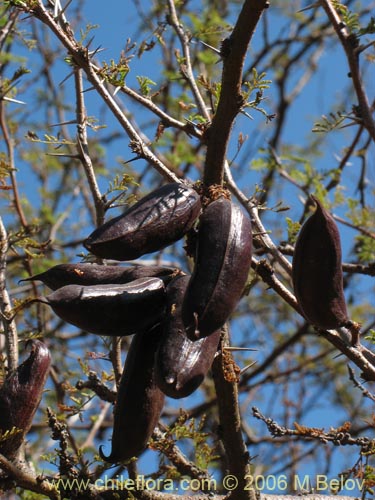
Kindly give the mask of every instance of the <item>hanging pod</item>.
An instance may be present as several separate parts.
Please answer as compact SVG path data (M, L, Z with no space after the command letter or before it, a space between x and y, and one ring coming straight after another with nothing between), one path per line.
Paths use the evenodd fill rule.
M154 371L155 355L163 328L159 325L151 330L136 334L133 338L128 352L118 391L114 412L114 418L111 453L108 457L102 452L103 445L98 449L102 459L108 462L114 463L128 460L133 457L137 457L145 448L159 420L164 404L164 395L155 382Z
M228 199L222 197L209 204L200 218L198 230L196 256L194 270L183 301L182 316L190 338L202 338L221 328L231 315L240 299L247 280L251 264L252 250L252 242L251 223L249 218L243 214L240 208L231 203Z
M316 206L316 210L306 221L299 232L294 251L292 269L292 278L295 295L303 314L308 321L317 327L323 329L333 329L344 326L349 322L343 288L342 257L340 235L336 223L333 218L316 197L310 196Z
M73 284L87 286L91 285L112 284L125 284L140 278L158 277L166 283L170 281L174 275L179 273L178 269L168 267L135 265L127 267L123 267L115 265L104 265L84 263L67 263L54 266L46 271L19 281L29 281L34 280L42 282L52 290L56 290L64 286Z
M33 340L28 343L31 347L29 356L16 370L8 375L0 389L0 431L2 435L13 428L17 428L20 431L15 433L8 439L0 440L0 453L9 459L15 458L19 449L23 442L25 437L31 426L34 415L40 403L42 397L43 391L48 375L51 362L50 352L46 346L40 340Z
M189 276L178 276L166 287L166 311L163 334L156 357L156 380L160 388L167 396L178 399L188 396L194 392L203 381L212 364L220 339L220 330L216 331L207 337L193 341L188 338L181 316L182 303L190 278Z
M61 319L77 327L94 334L111 336L132 334L150 328L160 321L164 313L165 305L165 289L163 281L158 278L141 278L122 285L94 285L90 286L68 285L61 288L44 297L40 297L34 300L48 304Z
M121 215L110 220L98 228L85 240L84 245L90 252L102 258L122 261L136 259L145 254L160 250L180 239L190 230L199 215L201 208L200 197L194 189L180 183L170 183L150 193L128 209Z

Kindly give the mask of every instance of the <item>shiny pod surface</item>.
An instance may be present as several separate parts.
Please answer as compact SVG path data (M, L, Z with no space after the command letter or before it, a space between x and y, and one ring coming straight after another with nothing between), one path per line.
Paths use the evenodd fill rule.
M181 276L176 278L167 286L166 293L167 297L166 316L164 323L164 330L156 358L156 381L161 390L168 396L176 399L188 396L194 392L203 381L212 364L220 339L220 330L216 331L207 337L193 341L188 338L185 330L181 315L182 301L189 282L190 276Z
M73 284L87 286L91 285L110 284L125 284L140 278L157 277L161 279L165 282L169 282L175 274L178 274L178 269L159 266L149 266L137 265L125 267L114 265L103 265L84 263L78 263L76 264L61 264L54 266L46 271L20 281L27 281L34 280L41 281L52 290L56 290L64 286Z
M315 197L311 196L316 205L316 210L305 222L300 231L296 242L293 259L292 274L294 291L299 305L306 319L315 326L324 329L333 329L345 325L348 321L347 311L343 288L342 256L340 235L335 220Z
M170 183L150 193L132 206L121 215L110 220L98 228L85 240L84 245L90 252L102 258L122 261L135 259L145 254L160 250L183 237L190 229L199 215L201 208L200 198L196 191L180 183Z
M69 323L88 332L100 335L129 335L150 328L160 321L165 309L165 289L163 281L158 278L141 278L126 284L120 285L94 285L90 286L68 285L58 289L45 297L37 299L41 302L47 303L60 318Z
M51 361L50 353L47 347L39 340L30 341L31 351L28 358L13 372L8 375L0 389L0 430L2 434L10 430L14 427L22 431L10 438L0 442L0 453L10 459L15 457L19 448L22 444L25 436L31 426L34 415L40 403L50 367Z
M240 209L225 198L220 198L208 205L201 217L198 229L198 235L196 257L194 271L184 298L182 314L184 323L190 338L199 338L207 336L222 327L236 307L245 286L250 268L252 253L252 236L250 219L242 213Z
M157 349L163 328L159 325L149 331L134 335L127 356L118 391L114 412L114 419L111 454L107 457L102 451L102 445L99 451L102 459L112 463L128 460L133 457L137 457L145 448L150 437L157 424L164 405L164 395L155 383L154 372L155 353Z

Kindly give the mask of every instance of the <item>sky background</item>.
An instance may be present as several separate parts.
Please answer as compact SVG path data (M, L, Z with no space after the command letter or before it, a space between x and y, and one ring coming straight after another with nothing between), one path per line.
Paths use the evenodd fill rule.
M302 95L298 97L288 116L283 141L303 145L311 133L312 127L322 114L327 114L330 110L330 104L338 97L346 95L346 86L351 84L347 76L348 69L342 50L336 45L321 55L318 70L308 83ZM139 37L135 27L137 19L133 2L124 2L120 0L108 0L104 2L87 1L82 14L84 20L96 26L93 32L95 38L92 47L99 45L105 50L97 55L98 60L117 60L126 43L127 38L137 41ZM117 130L122 134L105 153L105 163L110 166L119 165L119 159L128 160L132 158L132 154L128 147L128 140L108 111L101 115L103 106L94 93L88 92L85 97L88 115L95 115L107 123L108 131ZM258 156L258 147L267 145L267 139L271 136L273 123L266 125L262 116L252 111L253 121L241 116L237 119L233 137L240 130L249 136L249 151L248 164ZM127 79L127 85L138 89L137 75L147 76L156 82L160 81L160 63L157 50L146 54L139 60L136 56L131 62L131 71ZM333 168L338 162L337 153L344 145L349 143L355 132L354 127L350 127L343 133L332 133L328 135L318 164L321 169ZM323 396L319 403L312 406L311 411L303 423L308 426L326 427L335 426L340 417ZM18 178L21 193L38 205L42 201L40 195L33 187L33 176L26 164L19 160L18 166ZM291 208L290 218L301 210L300 193L290 185L282 195ZM247 174L241 178L241 186L248 195L252 193L254 184L260 176L249 167ZM276 7L268 13L271 18L275 36L286 27L280 22L281 16ZM55 66L53 76L56 81L62 81L67 75L70 68L62 61ZM156 463L154 452L148 452L140 459L140 469L151 469ZM37 54L20 49L20 55L27 58L32 70L38 71L39 63ZM344 253L348 251L352 243L353 231L341 226ZM25 87L24 92L17 97L26 102L27 106L32 106L34 101L33 89ZM372 153L367 174L369 184L375 186L375 164ZM372 68L366 68L366 77L370 83L368 87L369 94L373 95L375 79ZM73 100L73 79L63 83L63 91ZM263 105L268 111L272 111L272 89L266 92L267 99ZM344 454L338 454L337 465L338 471L346 464ZM300 474L308 474L315 468L307 461ZM251 46L256 49L262 41L257 31ZM183 403L184 407L194 406L201 396L197 393L189 405L189 401ZM268 354L266 350L257 354L257 358L260 363ZM236 141L233 140L228 156L234 155ZM302 8L307 3L301 2L293 2L293 6ZM353 174L353 182L349 184L349 189L355 190L354 180L358 176ZM148 2L140 1L142 8L147 9ZM278 394L272 396L274 404L277 404ZM76 133L72 124L71 129L72 136ZM136 165L143 169L142 162L137 162ZM108 444L103 451L108 454L109 448ZM143 111L139 109L141 123ZM342 211L338 208L338 214L343 215ZM144 122L149 116L145 113ZM104 189L106 180L102 179ZM266 457L260 457L260 463ZM253 404L258 405L256 398ZM244 395L240 399L244 399L248 396ZM181 404L177 400L176 407ZM257 68L260 73L263 68ZM75 216L70 212L69 217Z

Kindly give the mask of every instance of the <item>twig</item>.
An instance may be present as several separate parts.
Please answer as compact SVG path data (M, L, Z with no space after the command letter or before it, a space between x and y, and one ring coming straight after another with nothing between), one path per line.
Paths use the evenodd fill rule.
M28 490L43 494L52 499L53 500L60 500L60 495L54 486L48 480L35 477L17 467L2 455L0 453L0 465L1 469L9 475L13 479L17 481L17 485L25 490Z
M0 216L0 292L1 320L4 328L6 348L8 367L10 371L16 370L18 363L18 335L16 325L14 319L9 320L8 317L10 316L12 309L9 294L6 287L6 273L7 263L8 241L8 236L2 219Z
M364 387L356 378L354 372L354 371L348 364L347 368L349 373L349 378L353 383L356 387L360 389L364 397L366 397L370 399L374 402L375 402L375 395L373 394Z
M375 142L375 122L372 115L372 110L366 94L359 68L359 54L361 49L358 45L358 40L355 35L350 34L333 5L331 0L319 0L322 6L331 22L342 45L346 54L350 71L350 75L352 79L354 88L358 99L359 109L359 117L363 120L363 124L371 136L373 141Z
M182 47L184 58L183 68L181 65L181 70L189 85L192 91L200 113L207 121L211 120L205 103L201 95L194 76L191 63L189 44L189 39L178 19L175 7L174 0L168 0L169 17L169 21L173 27L179 38Z
M154 431L152 436L156 441L161 443L160 449L163 453L171 462L181 474L193 478L205 481L210 479L210 478L206 471L202 470L194 463L188 460L186 457L176 445L173 439L166 439L162 431L157 427Z
M327 432L320 428L313 428L302 426L298 424L296 425L296 429L289 429L279 424L271 418L267 418L262 414L258 408L254 407L252 409L254 417L262 421L266 424L271 435L275 437L284 436L289 436L309 440L317 440L323 443L331 442L336 445L345 446L343 445L360 446L361 452L365 453L374 447L374 441L366 437L353 438L349 432L349 424L347 427L345 424L341 427L336 429L331 429Z
M99 75L99 69L92 62L90 58L88 49L81 46L74 38L70 29L63 30L43 4L42 0L36 0L35 4L27 10L32 12L36 18L48 26L55 35L70 54L73 59L75 64L84 71L88 79L103 100L112 112L115 117L130 138L133 144L136 144L142 153L141 157L151 163L158 172L166 179L173 182L179 182L178 177L166 167L141 139L139 135L131 123L124 114L113 96L106 87L103 80Z
M93 199L95 206L95 218L97 226L99 226L104 222L105 207L105 203L97 182L91 159L89 154L87 138L87 119L85 107L82 80L82 72L79 68L75 68L74 73L75 81L76 103L77 131L77 148L80 160L83 166Z

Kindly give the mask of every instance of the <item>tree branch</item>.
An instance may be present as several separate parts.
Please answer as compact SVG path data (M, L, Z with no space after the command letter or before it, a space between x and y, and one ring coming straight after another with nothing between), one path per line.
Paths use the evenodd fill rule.
M229 344L228 330L226 326L222 329L222 346L221 350L214 360L212 370L215 386L221 431L221 437L226 453L227 465L229 474L233 476L237 486L230 496L234 500L256 500L255 490L251 489L247 490L248 483L247 479L250 475L250 457L244 442L241 429L241 418L238 403L238 395L237 374L235 373L233 365L228 364L224 358L224 351L226 357L232 355L227 351L222 348ZM226 365L224 373L224 364Z
M361 48L358 44L358 40L356 36L350 33L341 19L334 7L331 0L319 0L328 17L344 49L350 70L350 77L352 78L353 84L358 100L359 107L358 116L363 120L363 124L371 136L373 141L375 142L375 122L372 115L373 114L373 110L368 100L363 83L359 67L359 55Z
M224 41L221 52L223 60L223 67L220 98L212 123L207 132L207 150L203 180L205 185L222 184L224 177L224 168L228 143L234 120L244 103L242 92L242 73L247 49L263 10L268 6L268 0L246 0L244 3L231 36Z

